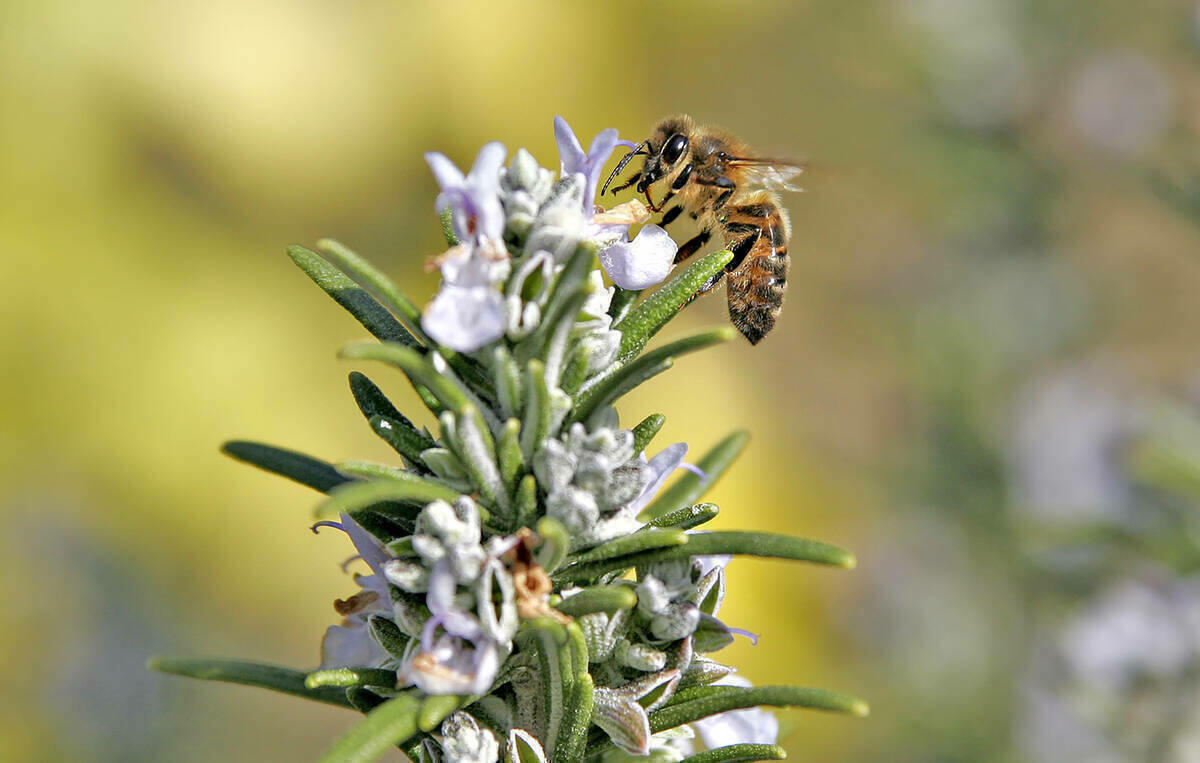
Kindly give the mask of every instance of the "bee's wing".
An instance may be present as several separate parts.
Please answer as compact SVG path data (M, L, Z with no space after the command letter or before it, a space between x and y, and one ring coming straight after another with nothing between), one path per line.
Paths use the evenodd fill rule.
M730 161L731 165L736 166L746 175L750 184L775 191L799 191L803 189L791 181L804 171L804 166L793 161L739 157Z

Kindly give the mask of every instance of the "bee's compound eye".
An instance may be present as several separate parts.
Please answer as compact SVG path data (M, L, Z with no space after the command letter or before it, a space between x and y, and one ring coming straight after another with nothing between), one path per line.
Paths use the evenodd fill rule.
M669 164L674 164L682 155L686 151L688 144L688 138L681 134L674 134L667 142L664 147L662 154L663 160Z

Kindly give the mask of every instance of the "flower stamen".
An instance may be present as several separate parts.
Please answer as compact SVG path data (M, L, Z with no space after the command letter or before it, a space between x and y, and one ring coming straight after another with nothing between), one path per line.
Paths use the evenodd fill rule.
M362 611L378 600L380 595L376 592L371 590L363 590L353 595L346 599L335 599L333 605L336 612L344 618Z

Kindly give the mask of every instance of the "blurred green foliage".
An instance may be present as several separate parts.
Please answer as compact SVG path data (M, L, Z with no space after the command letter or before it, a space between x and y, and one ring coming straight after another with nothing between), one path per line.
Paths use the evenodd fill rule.
M611 125L638 139L659 116L681 111L730 128L766 152L809 159L808 193L787 199L795 230L789 300L780 325L761 348L737 344L684 361L710 384L652 386L626 398L626 425L655 410L667 414L663 441L685 440L701 453L734 427L754 433L745 460L710 497L727 509L716 523L827 538L859 553L858 573L809 577L794 591L766 590L770 562L737 563L726 621L764 634L729 657L752 681L844 686L872 700L871 721L783 713L784 744L814 760L1024 760L1017 677L1026 661L1032 612L1013 485L1012 428L1022 390L1057 367L1082 367L1133 388L1183 393L1196 377L1200 276L1197 10L1191 2L868 1L611 3L74 2L7 0L0 6L0 248L7 287L0 303L0 351L7 404L0 407L0 580L11 595L0 614L0 645L9 677L0 728L3 757L24 760L306 760L355 717L254 691L191 684L142 671L142 659L157 652L235 655L313 667L334 600L354 587L337 567L350 545L307 532L312 496L222 458L218 443L246 435L330 458L390 456L358 419L335 349L363 332L290 266L283 245L334 235L375 260L414 298L431 297L436 283L423 264L441 249L424 151L438 149L463 164L493 138L553 163L552 116L562 113L583 136ZM710 296L673 326L676 335L725 320L723 298Z

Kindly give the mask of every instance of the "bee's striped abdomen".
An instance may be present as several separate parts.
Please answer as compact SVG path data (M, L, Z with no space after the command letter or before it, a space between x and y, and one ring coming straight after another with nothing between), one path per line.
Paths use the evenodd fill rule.
M730 206L723 217L722 224L726 246L735 254L728 266L727 287L729 312L732 323L752 344L757 344L773 327L782 307L789 261L787 245L790 232L790 225L785 212L774 195L764 191L749 194L744 201Z

